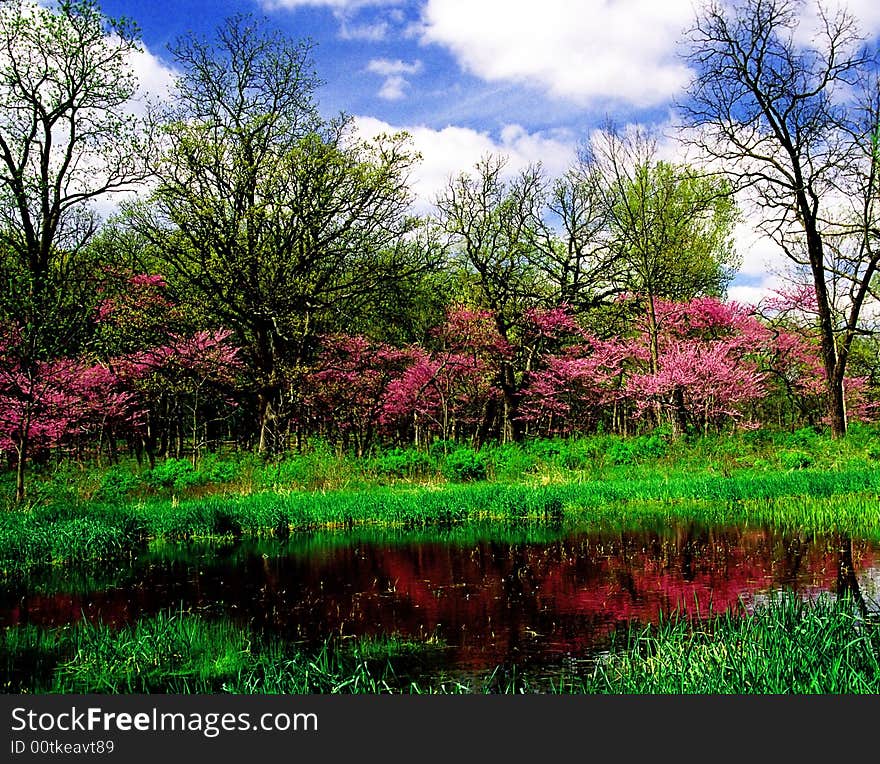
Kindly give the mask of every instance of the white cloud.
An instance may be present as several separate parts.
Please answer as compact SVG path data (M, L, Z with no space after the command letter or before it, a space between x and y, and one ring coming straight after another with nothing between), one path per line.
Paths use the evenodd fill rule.
M138 81L139 85L135 98L135 110L140 114L148 100L167 100L174 88L177 72L155 55L147 48L143 46L142 50L130 54L129 63Z
M487 133L463 127L451 126L438 130L423 126L396 126L372 117L360 116L354 120L361 137L369 139L383 133L393 133L403 129L412 136L414 147L422 154L423 160L413 173L412 187L415 194L417 211L427 212L452 175L471 171L476 163L487 154L505 155L508 159L506 170L511 176L532 163L540 161L550 177L559 176L574 163L576 152L576 139L565 133L530 133L518 125L509 125L503 128L497 140Z
M372 23L351 23L344 18L339 18L340 24L339 37L344 40L358 40L370 42L377 42L385 40L388 36L390 27L388 23L383 21Z
M791 270L791 262L780 247L768 236L755 230L749 222L745 221L736 225L733 233L734 245L737 253L741 258L741 264L736 277L728 290L728 299L747 304L756 304L787 283L784 274Z
M405 90L409 83L403 76L395 75L385 79L382 86L378 92L378 95L385 100L400 100L404 98L405 94Z
M302 8L321 8L330 10L339 24L339 39L377 42L387 40L392 30L392 24L400 23L401 12L396 8L404 4L407 0L261 0L260 4L263 9L270 12L287 10L292 11ZM376 9L382 9L385 18L373 18L365 19L363 15L376 16Z
M832 1L823 4L826 10L826 15L833 19L837 10L841 8L848 11L855 19L860 31L869 37L873 37L880 33L880 4L875 0L846 0L836 3ZM808 44L816 39L823 40L821 32L823 25L819 14L818 5L814 2L807 2L801 10L799 16L799 23L795 39L802 44Z
M372 59L366 67L366 71L382 76L385 80L378 94L381 98L388 100L398 100L403 98L409 83L404 75L411 75L420 72L422 68L421 60L410 63L399 60L380 59Z
M538 87L555 97L583 104L599 101L620 101L644 107L661 104L682 90L689 78L688 70L676 56L676 43L694 15L692 0L618 0L612 3L605 0L542 0L541 4L526 0L427 0L423 13L422 42L439 44L449 49L464 69L485 80L521 83Z
M410 64L399 59L393 61L388 59L381 58L379 59L372 59L367 66L367 71L384 76L415 74L421 71L422 67L421 61L416 60Z
M349 11L355 11L361 8L402 4L403 0L264 0L260 3L264 9L271 11L285 9L292 10L303 7L322 7L342 12Z

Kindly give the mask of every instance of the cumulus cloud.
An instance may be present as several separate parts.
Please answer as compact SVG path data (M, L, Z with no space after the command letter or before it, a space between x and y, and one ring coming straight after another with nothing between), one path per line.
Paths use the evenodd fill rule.
M506 169L511 176L532 163L540 161L551 178L561 174L575 162L576 140L566 133L530 133L519 125L507 125L495 139L489 133L458 126L450 126L437 130L424 126L394 126L373 117L361 116L355 119L356 128L362 137L368 139L383 133L391 133L404 130L412 136L414 147L422 154L423 160L413 173L412 187L415 194L417 211L424 212L430 210L437 196L445 187L450 177L472 170L475 164L487 154L503 155L508 158Z
M791 270L791 263L777 243L768 236L758 231L747 220L736 225L733 233L734 245L741 262L737 275L728 290L728 299L747 304L756 304L776 290L784 286L786 282L784 274Z
M301 8L323 8L331 11L339 24L339 39L372 42L384 41L391 37L394 26L400 24L403 17L400 7L406 4L406 0L261 0L261 7L267 11L294 11Z
M138 81L139 85L135 98L134 109L140 113L148 100L167 100L174 89L177 72L154 54L148 48L144 47L140 50L129 55L129 63Z
M485 80L513 82L537 87L556 97L582 104L615 100L643 107L661 104L682 90L689 78L689 72L676 55L676 43L694 15L691 0L668 0L660 4L652 0L582 0L576 4L566 0L543 0L540 4L525 0L427 0L423 12L422 41L447 47L464 69Z
M422 71L422 62L417 60L409 64L399 59L394 61L387 59L381 58L371 60L365 69L369 72L382 76L385 80L378 94L381 98L388 100L398 100L404 97L406 87L410 84L405 77Z

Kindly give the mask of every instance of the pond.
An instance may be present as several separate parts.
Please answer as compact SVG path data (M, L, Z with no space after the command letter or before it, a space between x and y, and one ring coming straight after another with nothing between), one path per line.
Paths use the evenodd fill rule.
M442 641L447 669L474 673L499 666L556 664L602 650L616 631L624 631L631 620L646 624L677 609L699 618L744 604L748 608L786 589L808 598L845 591L858 593L872 611L880 610L880 543L844 538L781 533L770 529L705 528L691 525L626 533L556 532L546 528L488 536L477 530L428 534L359 531L295 536L286 541L242 542L219 545L180 544L157 547L128 565L88 572L60 569L5 584L0 593L0 625L30 624L60 625L83 618L122 624L162 610L182 608L210 618L224 617L267 634L312 644L330 637L389 634Z

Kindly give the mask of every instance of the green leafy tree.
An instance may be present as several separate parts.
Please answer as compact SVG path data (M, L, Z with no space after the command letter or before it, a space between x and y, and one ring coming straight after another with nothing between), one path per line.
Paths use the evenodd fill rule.
M623 133L609 127L584 150L583 163L596 166L606 186L608 263L612 278L620 290L638 296L645 310L650 337L652 374L657 370L659 330L655 305L657 299L685 301L698 296L721 296L734 273L737 264L732 235L737 212L729 187L723 180L702 174L690 166L658 160L656 141L642 131L633 130Z
M165 261L170 281L185 282L220 324L232 328L245 351L258 406L259 449L264 452L276 449L290 380L308 362L317 334L390 280L408 271L412 259L406 236L414 226L407 213L410 202L406 176L416 158L405 135L383 136L371 142L357 141L346 118L328 122L320 118L313 97L320 82L312 68L310 46L264 30L248 16L227 19L211 41L188 36L171 50L181 73L174 102L160 116L163 132L152 164L158 186L149 204L129 209L129 219Z
M127 21L107 18L91 0L66 0L53 9L23 0L8 0L0 6L0 278L8 288L0 301L3 321L16 323L18 362L33 381L38 361L67 353L75 345L77 332L82 329L84 313L78 306L86 292L79 289L87 269L83 267L84 248L95 231L99 221L90 203L101 195L121 189L143 177L137 120L126 108L138 85L129 64L129 54L138 49L138 31ZM24 497L24 472L28 451L28 426L24 427L18 455L17 497Z

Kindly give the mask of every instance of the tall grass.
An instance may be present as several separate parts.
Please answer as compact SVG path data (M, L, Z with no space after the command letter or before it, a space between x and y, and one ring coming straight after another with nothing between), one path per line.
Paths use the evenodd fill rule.
M655 626L633 626L602 655L581 656L587 669L576 673L566 661L553 666L499 668L483 676L467 678L445 663L444 646L391 636L329 641L313 649L261 636L227 621L213 622L189 613L164 613L118 629L81 622L51 631L27 625L5 628L0 645L0 666L4 671L2 689L7 692L69 693L321 693L455 693L514 692L678 694L880 693L880 622L857 617L851 601L823 598L811 603L789 595L767 602L750 613L724 613L697 623L678 614Z
M653 627L630 629L624 647L595 662L593 671L584 676L559 680L554 689L560 692L631 694L843 694L880 693L880 622L867 622L856 615L850 601L837 602L825 597L812 604L791 596L769 602L750 615L725 613L699 627L678 616Z
M287 453L267 461L252 453L204 454L195 467L186 459L162 459L151 470L130 459L105 469L67 462L35 469L30 489L34 505L85 500L112 502L174 496L180 499L219 495L316 490L356 490L385 485L431 485L483 481L507 483L584 482L695 474L731 476L742 472L763 473L804 469L839 470L867 469L880 461L880 426L853 424L846 439L835 440L808 427L792 433L762 430L721 435L672 438L665 432L626 438L610 434L505 444L487 444L476 451L465 445L442 440L423 450L410 447L377 448L360 458L318 440L309 442L300 452ZM0 495L14 494L14 475L0 471Z
M8 692L68 693L281 693L285 694L330 693L383 693L407 690L414 676L436 662L442 646L430 643L418 643L392 636L327 642L316 648L307 648L269 638L261 638L230 621L213 622L186 612L162 613L116 630L105 624L78 622L53 631L27 625L5 628L0 649L0 665L6 670L2 688Z
M372 526L407 529L445 529L475 524L525 525L539 523L563 532L575 528L636 530L678 521L693 521L708 525L773 525L781 530L797 529L819 533L844 533L868 539L880 539L880 469L854 469L756 473L745 473L729 477L702 474L535 485L488 483L426 487L377 487L359 491L260 493L243 496L210 496L182 501L163 499L136 502L82 502L0 513L0 571L9 572L52 563L79 563L123 558L142 552L148 539L184 540L275 536L286 539L292 532Z

